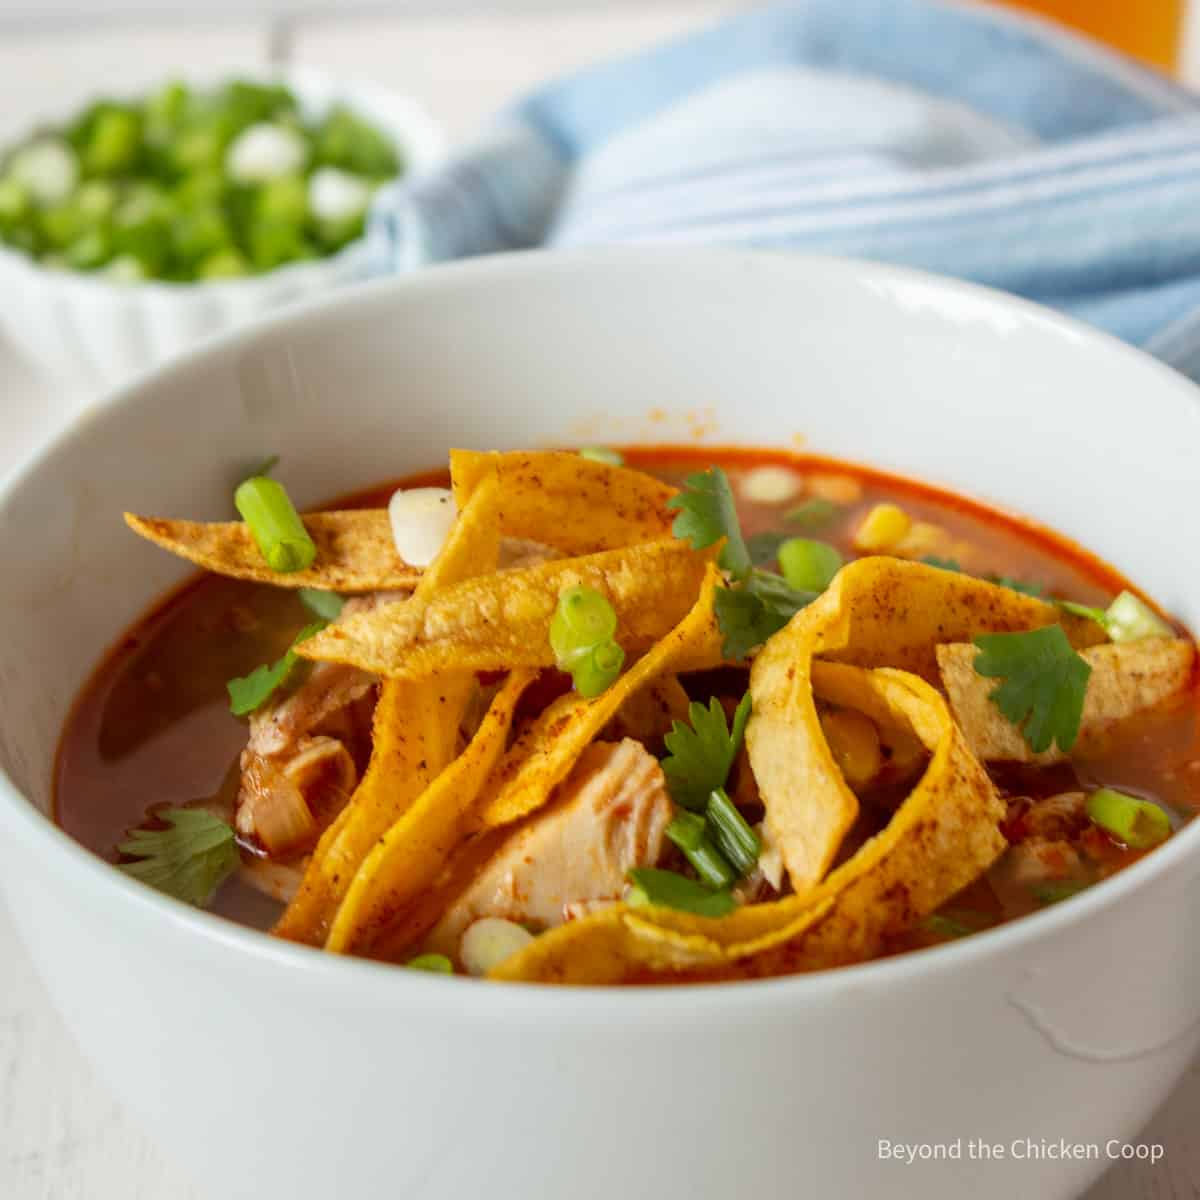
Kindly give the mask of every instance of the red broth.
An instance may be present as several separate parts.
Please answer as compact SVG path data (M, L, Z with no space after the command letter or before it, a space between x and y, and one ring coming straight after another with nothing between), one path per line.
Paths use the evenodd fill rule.
M238 787L238 756L246 741L246 723L229 713L225 682L279 656L310 617L292 591L205 575L188 582L153 607L108 653L82 691L64 727L55 768L55 816L67 832L102 857L116 862L116 845L155 808L209 800L230 808ZM1093 555L1044 528L940 489L875 470L787 452L647 447L625 450L628 462L673 483L716 462L726 468L737 495L745 534L788 528L782 518L799 500L770 504L749 502L739 492L747 472L767 464L793 468L814 489L842 502L839 516L815 534L852 556L851 536L865 512L881 500L899 503L914 519L935 523L970 550L970 572L1036 583L1048 594L1100 605L1131 584ZM1004 794L1013 797L1010 836L1020 837L1021 800L1108 783L1161 801L1181 824L1200 810L1200 714L1194 689L1176 703L1128 722L1099 757L1047 769L1000 767L991 772ZM1008 886L994 869L948 907L943 931L920 930L894 946L903 949L1030 912L1060 895L1037 896ZM212 908L254 926L268 927L281 907L234 879L221 892ZM446 473L434 472L360 492L336 506L383 506L396 486L446 485ZM1092 879L1106 876L1138 856L1112 842L1091 848ZM864 803L864 817L851 846L881 825L887 813Z

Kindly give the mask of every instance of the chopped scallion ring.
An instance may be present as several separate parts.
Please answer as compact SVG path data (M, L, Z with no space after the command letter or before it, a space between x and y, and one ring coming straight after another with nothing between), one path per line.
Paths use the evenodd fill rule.
M617 624L616 612L606 597L593 589L577 586L562 591L550 626L549 639L559 668L571 674L578 692L589 699L602 694L619 675L625 659L624 651L614 640Z
M1133 849L1148 849L1165 841L1171 834L1170 819L1164 810L1157 805L1110 788L1101 788L1091 794L1087 801L1087 814L1094 823L1122 843Z
M450 959L444 955L431 953L419 955L411 959L404 965L409 968L422 971L452 975L455 971Z
M610 640L594 647L591 652L577 661L571 669L576 690L586 698L594 698L605 692L619 676L625 657L625 652L616 642Z
M1175 637L1175 631L1143 601L1129 591L1122 591L1107 608L1105 627L1113 643L1131 642L1153 637Z
M803 538L790 538L779 547L777 558L782 573L789 587L798 591L819 592L824 591L844 564L844 559L837 549L826 542Z
M235 492L235 505L248 526L265 560L272 569L280 573L291 573L311 566L316 557L316 547L283 486L271 478L258 475L245 480Z

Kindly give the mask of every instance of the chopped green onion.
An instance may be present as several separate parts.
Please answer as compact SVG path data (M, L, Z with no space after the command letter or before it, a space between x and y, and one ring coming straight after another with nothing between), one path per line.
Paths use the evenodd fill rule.
M248 526L260 551L270 567L279 573L289 573L308 568L316 558L316 547L283 486L276 481L260 474L243 481L235 493L235 505Z
M1155 637L1175 637L1175 631L1164 621L1143 601L1129 591L1122 591L1107 608L1105 626L1113 643L1130 642Z
M340 614L345 603L345 598L335 592L314 588L300 588L297 594L299 599L312 614L324 621L331 622L337 619Z
M246 676L229 680L226 685L230 700L230 708L233 715L242 716L247 715L261 706L285 681L298 660L295 646L325 628L327 622L322 620L311 623L301 630L284 656L271 665L261 665Z
M927 931L939 937L949 940L957 939L969 935L975 931L970 925L947 914L935 913L925 918L922 924Z
M578 452L581 457L594 461L614 466L624 466L625 458L618 452L606 447L583 447Z
M1058 600L1057 603L1060 608L1072 615L1085 619L1091 620L1102 626L1107 631L1108 621L1107 612L1103 609L1067 600Z
M585 698L594 698L606 691L619 675L625 659L625 652L614 640L598 644L572 665L571 671L576 691Z
M812 498L785 513L783 518L790 523L810 531L816 531L828 525L841 511L838 505L826 499L820 498Z
M625 900L631 906L655 905L692 913L699 916L715 918L726 916L738 906L729 890L713 891L702 884L674 872L653 868L635 868L628 873L632 887Z
M1002 575L990 577L990 581L1019 593L1035 597L1041 597L1045 590L1043 586L1037 582L1025 581Z
M830 544L816 540L801 538L790 538L779 547L778 560L783 575L789 587L797 591L808 592L820 592L826 589L844 562L842 555Z
M1091 794L1086 805L1089 818L1098 826L1127 846L1134 849L1148 849L1166 840L1171 834L1170 819L1164 810L1157 805L1110 788L1101 788Z
M405 965L409 968L429 972L453 975L454 971L453 965L447 956L431 953L419 955L409 960Z
M735 880L735 871L708 835L705 819L687 811L678 814L668 825L665 832L668 838L681 849L704 883L714 889L727 887Z
M1041 905L1052 905L1073 897L1086 889L1088 885L1082 882L1061 880L1042 883L1032 887L1033 898Z
M610 602L600 592L581 586L575 586L562 590L549 632L550 641L560 667L569 667L574 660L584 656L598 644L613 640L617 626L617 615Z
M717 846L736 871L739 877L746 877L755 867L762 850L762 840L749 825L723 788L717 788L710 795L707 807L707 826Z

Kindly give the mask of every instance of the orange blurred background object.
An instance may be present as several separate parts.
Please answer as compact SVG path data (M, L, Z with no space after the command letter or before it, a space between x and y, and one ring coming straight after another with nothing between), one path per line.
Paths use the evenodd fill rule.
M1076 29L1107 43L1117 49L1166 70L1174 71L1178 64L1183 31L1185 0L1003 0L1010 6L1034 12Z

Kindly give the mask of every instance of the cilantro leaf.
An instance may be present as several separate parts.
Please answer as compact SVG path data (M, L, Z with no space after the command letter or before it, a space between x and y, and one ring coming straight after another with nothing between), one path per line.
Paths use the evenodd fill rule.
M724 709L714 696L707 707L698 702L691 702L688 711L691 727L680 721L673 721L671 731L663 738L669 754L661 763L673 800L683 808L704 812L711 792L724 787L742 741L751 709L751 698L748 691L736 707L731 728L727 723Z
M779 549L784 542L790 539L794 535L783 532L772 531L754 534L745 541L753 566L762 567L777 560Z
M1107 631L1109 623L1109 617L1106 610L1096 607L1089 606L1067 600L1055 601L1061 609L1073 615L1094 621Z
M1044 595L1045 589L1040 583L1024 581L1008 576L992 576L989 581L1022 594L1034 597L1040 597Z
M920 560L923 564L956 573L961 573L962 569L961 565L957 559L949 558L943 558L932 555L924 557Z
M304 627L297 635L288 651L273 664L260 666L246 676L229 680L226 685L230 700L230 709L233 714L239 716L247 715L260 707L287 678L298 660L294 646L326 628L327 621L319 620Z
M1053 625L1027 632L980 635L973 640L980 653L975 657L974 670L982 676L1004 680L988 697L1009 722L1021 728L1026 741L1035 754L1048 750L1055 742L1062 751L1070 750L1077 739L1091 667L1071 646L1061 626Z
M335 621L340 614L345 602L345 598L336 592L317 588L305 587L298 589L298 598L313 615L327 622Z
M741 660L785 626L795 613L812 602L817 594L792 590L781 577L772 573L755 570L743 586L736 588L718 588L714 597L714 609L724 638L722 651L727 659Z
M669 500L666 507L679 512L672 525L672 533L677 539L689 541L695 550L707 548L723 538L727 540L718 557L718 564L738 580L749 575L752 565L750 555L740 529L732 489L725 472L718 466L688 476L684 484L684 490Z
M117 848L121 854L135 861L118 864L122 871L163 892L187 903L202 907L208 903L219 886L239 866L240 860L233 828L205 810L175 808L156 814L168 827L164 829L135 828Z
M789 510L784 516L785 520L807 531L815 531L823 528L833 521L841 510L839 506L826 499L814 497Z

